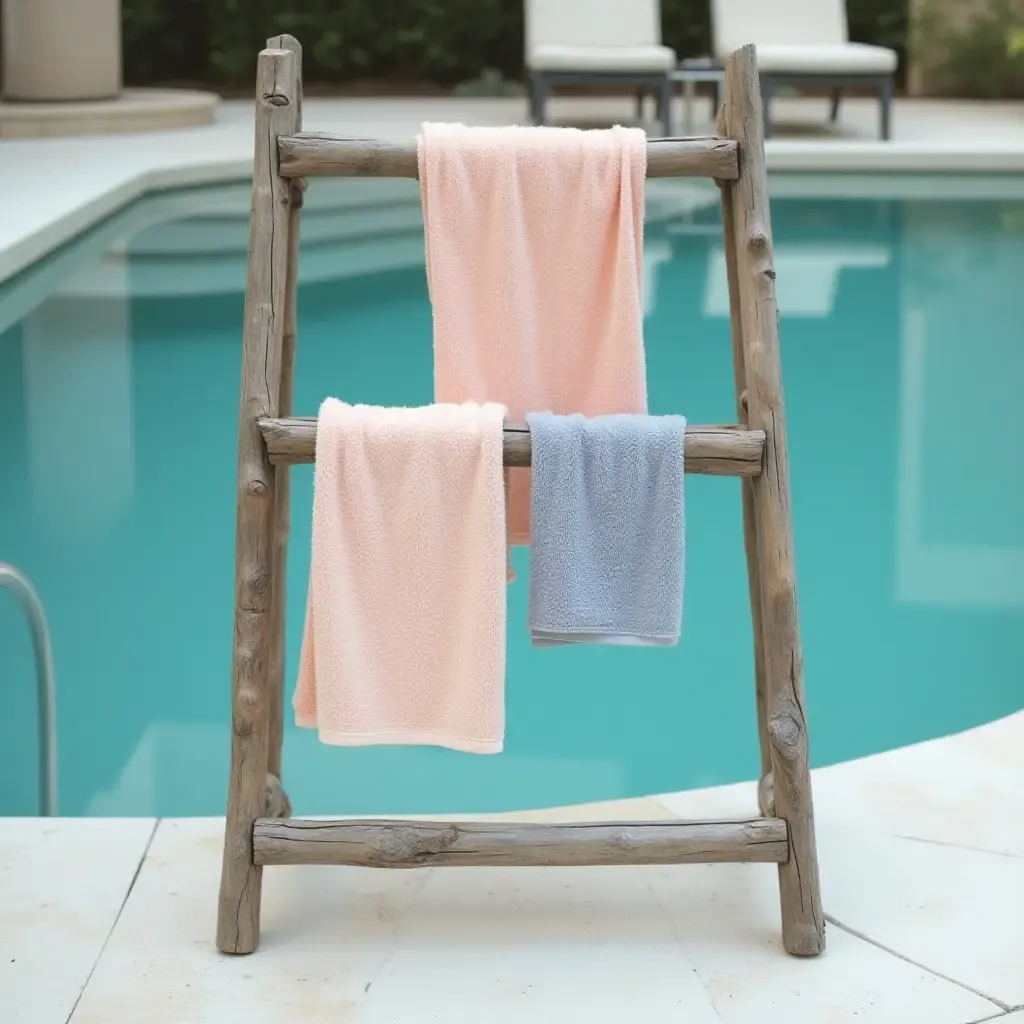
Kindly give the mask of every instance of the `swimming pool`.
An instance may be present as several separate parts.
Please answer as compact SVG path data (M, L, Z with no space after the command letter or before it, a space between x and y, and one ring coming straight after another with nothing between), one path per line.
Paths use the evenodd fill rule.
M1024 701L1024 462L1020 459L1018 395L1024 369L1024 187L1021 180L789 176L771 181L790 444L797 559L813 762L819 766L968 727L1018 709ZM227 775L238 379L249 189L241 184L150 196L0 289L0 495L0 555L33 578L50 616L57 673L63 814L222 814ZM319 745L314 734L288 727L284 755L286 784L298 813L490 811L662 792L753 777L758 767L738 481L690 476L687 480L687 585L683 640L677 649L530 649L526 624L526 552L516 552L520 581L510 588L506 753L489 759L428 748L339 749ZM296 410L313 414L325 393L370 403L419 404L431 401L430 321L415 182L315 182L303 224ZM686 181L651 183L645 249L645 323L651 410L709 423L734 420L726 297L715 186ZM29 636L13 602L0 597L1 742L8 768L0 814L35 814L35 713ZM293 470L293 534L288 579L290 697L301 629L308 555L312 469Z

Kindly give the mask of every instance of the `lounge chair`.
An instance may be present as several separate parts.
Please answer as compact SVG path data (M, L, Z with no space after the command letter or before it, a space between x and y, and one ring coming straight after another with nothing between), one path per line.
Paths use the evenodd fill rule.
M534 124L544 124L547 98L551 86L594 82L635 86L640 108L645 91L653 91L657 97L657 116L667 136L671 90L668 74L676 67L676 55L672 49L661 44L660 7L658 0L525 0L525 63L530 79L530 113Z
M831 121L836 121L843 88L854 86L866 86L877 90L880 106L880 134L883 139L890 138L890 115L894 73L897 65L897 55L891 49L849 41L845 0L712 0L712 27L715 56L720 59L741 45L755 43L764 109L765 136L771 135L769 105L773 89L778 86L824 85L832 88Z

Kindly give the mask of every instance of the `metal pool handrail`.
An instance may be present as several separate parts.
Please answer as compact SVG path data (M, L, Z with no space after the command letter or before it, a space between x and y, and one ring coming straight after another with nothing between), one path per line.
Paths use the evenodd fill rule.
M56 816L58 812L58 790L56 712L56 700L52 651L49 629L41 600L28 579L10 564L0 563L0 586L10 591L24 610L30 626L36 662L39 748L39 802L41 816Z

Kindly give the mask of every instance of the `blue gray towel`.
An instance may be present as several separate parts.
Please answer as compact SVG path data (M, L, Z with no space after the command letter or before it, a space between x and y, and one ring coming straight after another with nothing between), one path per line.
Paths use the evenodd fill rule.
M684 565L684 526L683 469L685 418L678 416L609 415L590 419L578 414L563 416L546 413L527 414L532 446L531 518L532 524L529 606L531 636L535 647L572 643L627 644L669 646L678 642L681 626Z

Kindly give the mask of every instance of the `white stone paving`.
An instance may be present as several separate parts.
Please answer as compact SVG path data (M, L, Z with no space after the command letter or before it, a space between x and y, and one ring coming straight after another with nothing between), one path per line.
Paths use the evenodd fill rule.
M1018 794L1024 790L1024 712L963 733L814 772L823 896L829 923L827 952L811 961L788 957L781 949L776 873L771 865L703 865L666 868L484 869L387 872L324 867L270 868L265 871L262 946L252 957L225 957L214 951L213 937L222 830L221 819L164 819L144 855L153 820L12 819L0 823L0 875L6 895L0 914L0 953L21 965L0 964L0 1006L15 1007L14 1021L64 1024L84 984L72 1024L210 1024L335 1021L368 1024L501 1020L541 1022L655 1019L734 1024L918 1024L967 1024L988 1019L1020 1020L1024 997L1024 868ZM512 816L572 820L748 813L754 786L745 784Z

